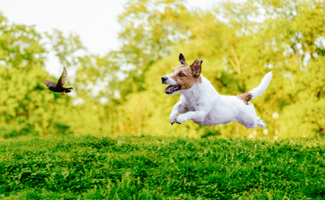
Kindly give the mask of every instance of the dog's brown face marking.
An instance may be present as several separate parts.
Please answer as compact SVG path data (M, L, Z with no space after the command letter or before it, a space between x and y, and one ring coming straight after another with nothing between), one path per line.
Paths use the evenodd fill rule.
M189 67L186 62L184 56L181 54L180 53L179 60L181 63L181 65L173 69L173 72L171 76L173 80L175 80L181 86L181 90L185 90L190 88L196 83L201 81L200 72L201 74L201 65L203 61L198 59L194 61L194 63Z
M200 77L194 77L193 73L191 68L187 66L180 66L174 69L171 77L179 84L181 85L181 89L184 90L191 88L194 84L195 83L200 81Z
M243 100L246 105L248 105L248 103L252 98L252 94L248 92L237 96L239 99Z

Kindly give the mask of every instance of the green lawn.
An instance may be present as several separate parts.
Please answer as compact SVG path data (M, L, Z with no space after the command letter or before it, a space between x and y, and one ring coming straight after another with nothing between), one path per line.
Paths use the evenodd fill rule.
M106 137L100 138L91 136L75 137L51 137L28 139L9 140L0 143L0 199L15 199L19 198L28 199L233 199L282 199L287 197L291 199L325 199L325 162L324 157L325 139L317 138L282 140L274 141L268 140L226 139L217 139L213 138L197 139L150 137Z

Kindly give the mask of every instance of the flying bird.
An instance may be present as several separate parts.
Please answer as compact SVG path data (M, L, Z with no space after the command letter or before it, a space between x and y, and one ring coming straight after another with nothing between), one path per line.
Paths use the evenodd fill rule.
M63 93L70 93L73 88L74 87L64 88L63 85L65 84L67 76L67 72L65 66L63 70L63 71L57 83L56 83L49 81L44 81L44 85L45 83L51 91L56 92L60 92L62 96L63 95L65 94Z

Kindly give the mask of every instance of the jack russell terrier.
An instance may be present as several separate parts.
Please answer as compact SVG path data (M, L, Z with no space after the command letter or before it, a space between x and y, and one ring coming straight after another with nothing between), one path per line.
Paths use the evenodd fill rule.
M253 104L249 102L249 101L262 94L266 89L272 77L272 71L266 74L259 86L249 92L236 96L220 95L211 84L201 73L201 66L203 61L198 58L189 68L184 57L181 53L179 59L181 65L173 69L172 74L164 75L161 79L161 83L170 85L163 91L170 96L176 93L181 93L180 101L174 106L170 115L170 123L172 124L176 123L181 124L189 120L193 120L197 124L207 126L211 126L219 124L226 124L230 122L235 121L245 126L246 128L265 127L266 125L256 114ZM178 116L179 112L181 115Z

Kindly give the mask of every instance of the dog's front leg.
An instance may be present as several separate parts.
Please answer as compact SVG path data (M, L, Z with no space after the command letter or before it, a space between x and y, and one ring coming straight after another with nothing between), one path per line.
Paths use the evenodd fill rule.
M199 123L204 121L205 116L206 118L207 112L203 111L191 111L189 112L188 112L178 116L176 120L177 123L180 124L181 124L189 120L192 120Z
M173 108L171 113L170 116L170 122L172 126L176 121L177 117L179 113L181 114L185 112L186 112L186 108L183 106L181 101L179 101Z

